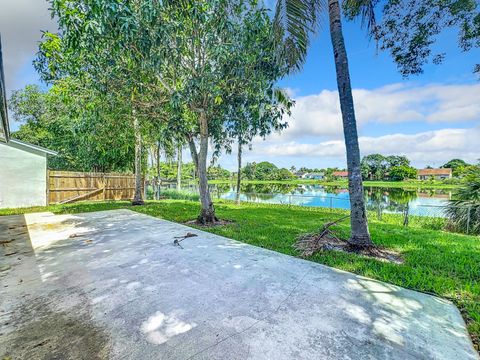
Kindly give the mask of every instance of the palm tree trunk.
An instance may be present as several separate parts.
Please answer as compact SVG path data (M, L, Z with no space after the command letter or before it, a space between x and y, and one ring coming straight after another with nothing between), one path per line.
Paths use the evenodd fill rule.
M238 142L238 151L237 156L238 164L237 175L236 194L236 201L237 205L240 205L241 182L241 175L242 155L242 147L241 140L239 137Z
M367 217L364 199L364 193L361 175L360 154L354 106L349 71L347 55L343 36L339 3L338 0L328 0L329 11L330 31L334 54L338 87L343 123L347 160L351 214L350 218L351 224L351 236L349 240L350 244L357 247L369 247L374 245L370 237L368 226Z
M135 190L134 197L132 201L132 205L143 205L144 203L142 193L142 184L141 163L142 159L141 158L141 151L142 143L140 127L139 122L134 109L133 114L133 124L135 140Z
M177 168L176 187L179 192L181 189L181 180L182 162L182 145L180 145L178 146L177 161Z

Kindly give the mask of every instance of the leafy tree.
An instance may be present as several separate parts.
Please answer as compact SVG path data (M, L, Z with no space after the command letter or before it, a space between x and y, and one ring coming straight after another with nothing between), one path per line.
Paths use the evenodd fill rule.
M163 27L169 30L169 38L176 40L167 50L163 66L175 73L175 81L171 83L173 99L188 115L190 121L185 133L194 162L197 167L199 182L201 209L198 219L199 223L211 223L216 221L215 211L208 187L207 168L208 147L209 141L213 146L217 156L222 148L228 148L233 140L239 138L233 134L245 136L240 141L247 142L252 132L248 129L255 129L254 133L265 135L279 124L282 116L272 90L273 81L282 76L281 65L275 62L275 50L271 22L266 9L259 7L256 1L239 1L216 0L214 1L195 1L173 2L167 7L168 11L163 19ZM239 117L239 109L246 109L246 116ZM258 116L259 113L270 113L270 116ZM248 89L240 88L246 84ZM237 80L241 86L236 86Z
M387 162L389 167L404 166L410 166L410 160L405 156L394 155L390 155L385 158L386 162Z
M241 172L244 177L249 180L254 180L255 178L256 165L258 165L254 162L250 163L247 163L245 167L241 170L243 171Z
M42 91L37 85L28 85L24 88L13 92L9 102L9 108L14 119L21 123L19 130L14 133L12 137L57 151L58 155L49 159L49 165L51 169L80 171L121 172L132 171L133 153L131 129L123 124L116 124L115 120L116 116L115 108L119 108L122 104L112 104L103 96L83 87L77 82L69 78L55 84L50 90Z
M404 165L400 165L398 166L394 166L389 169L389 178L394 181L400 181L408 179L415 179L417 176L417 171L415 168L408 166Z
M264 161L257 164L256 165L254 174L254 178L257 180L273 180L278 170L277 166L272 163Z
M388 166L388 162L386 157L380 154L373 154L363 157L361 162L362 176L371 180L382 180L385 176Z
M278 169L275 174L275 180L290 180L295 178L294 174L289 170L285 168L280 168L282 169Z
M208 169L208 179L212 180L223 179L221 180L229 179L231 175L229 171L223 168L219 165L215 165L217 166L210 166Z
M158 117L159 104L164 103L166 98L162 94L163 86L152 70L154 68L151 57L145 56L151 52L152 40L158 40L159 35L152 39L151 34L144 30L151 29L151 20L157 18L159 8L149 1L120 2L113 0L85 0L81 1L61 0L50 0L53 15L58 19L59 34L46 33L40 46L40 50L36 65L44 80L53 81L69 76L86 80L90 86L123 104L119 109L124 110L119 118L129 123L133 130L135 142L135 194L132 204L143 204L142 193L142 124L146 118Z
M349 179L351 235L349 241L355 247L368 247L373 246L368 227L361 172L360 152L359 147L355 112L350 79L349 68L342 27L340 5L338 0L329 0L326 7L323 2L315 0L278 0L275 19L278 36L289 45L287 53L281 51L280 55L287 58L294 69L299 69L305 60L309 43L310 33L317 28L324 11L328 11L331 41L333 46L335 65L346 148ZM371 15L372 3L358 1L359 14ZM373 16L366 17L373 21Z
M458 31L458 46L463 51L468 51L480 47L480 6L478 0L389 0L384 4L382 21L380 25L375 28L375 35L382 49L390 52L399 69L400 73L405 76L422 73L424 64L431 60L434 64L440 64L445 57L446 53L432 53L432 46L443 31ZM348 4L357 3L356 7L351 7L347 14L352 17L356 16L360 10L360 1L347 1ZM369 5L373 7L380 2L368 0ZM480 63L473 66L476 72L480 71Z
M452 176L457 177L465 174L468 173L469 169L471 165L461 159L452 159L440 167L443 168L451 168L452 170Z

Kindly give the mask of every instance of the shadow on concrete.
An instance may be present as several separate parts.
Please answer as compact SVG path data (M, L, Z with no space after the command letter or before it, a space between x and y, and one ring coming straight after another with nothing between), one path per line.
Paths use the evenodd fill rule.
M92 314L89 301L85 302L85 306L76 308L77 311L70 311L57 305L64 300L58 291L51 291L50 284L58 278L50 269L55 266L57 257L61 255L52 250L43 251L36 247L30 236L30 229L24 214L0 218L0 293L0 359L109 359L109 339L105 332L91 321ZM69 222L73 227L81 226L81 221L66 220L64 224ZM58 244L59 250L66 245ZM78 295L88 300L85 294ZM55 241L49 244L56 246Z

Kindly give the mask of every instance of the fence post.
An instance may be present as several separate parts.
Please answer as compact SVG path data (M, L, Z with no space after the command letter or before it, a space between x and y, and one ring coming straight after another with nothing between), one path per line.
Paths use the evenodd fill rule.
M407 203L405 210L404 220L403 224L404 226L408 226L409 220L409 204Z
M471 212L471 205L468 206L467 223L466 233L468 236L470 228Z

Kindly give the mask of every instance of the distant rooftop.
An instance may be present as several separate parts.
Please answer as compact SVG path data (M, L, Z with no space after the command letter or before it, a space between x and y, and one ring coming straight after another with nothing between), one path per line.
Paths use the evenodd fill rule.
M421 169L417 170L417 175L420 176L432 176L445 175L449 175L452 173L452 169L450 168L439 168L437 169Z

